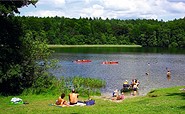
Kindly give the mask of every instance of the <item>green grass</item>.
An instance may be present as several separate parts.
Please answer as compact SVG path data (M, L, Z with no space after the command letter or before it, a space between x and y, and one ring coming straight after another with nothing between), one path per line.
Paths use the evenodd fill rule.
M143 47L140 45L48 45L49 48L53 48L66 47Z
M24 99L22 100L30 103L28 104L16 105L10 104L10 101L13 96L3 97L2 95L0 98L0 113L3 114L23 114L27 113L32 114L41 114L39 113L48 114L117 114L129 114L133 113L142 114L185 114L185 91L180 90L178 89L185 88L185 86L180 86L182 87L163 88L163 89L154 90L150 92L145 96L136 97L132 98L128 98L121 102L112 102L112 101L97 97L91 97L96 100L96 104L92 106L87 106L79 107L81 106L71 107L64 107L62 108L54 106L49 106L48 104L54 103L58 96L42 96L44 95L15 96ZM80 98L82 97L78 98L81 100L85 100L87 98ZM67 101L67 96L66 99Z

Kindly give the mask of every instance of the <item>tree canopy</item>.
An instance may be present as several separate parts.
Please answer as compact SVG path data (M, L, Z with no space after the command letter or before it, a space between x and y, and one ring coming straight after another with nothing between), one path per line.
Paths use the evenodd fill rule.
M20 0L18 1L11 0L7 1L0 1L0 29L1 27L0 34L0 53L1 51L0 58L0 95L12 95L19 94L26 90L30 88L35 88L31 90L30 89L31 93L39 93L43 91L49 90L49 89L52 85L55 78L47 72L47 68L49 68L52 64L52 62L48 62L48 58L50 54L50 50L48 49L45 36L42 32L43 31L38 31L36 32L28 30L24 30L24 25L21 20L17 19L19 18L14 18L14 13L19 13L18 8L31 4L35 4L37 2L34 0Z
M25 30L28 30L36 32L41 32L45 35L48 42L46 43L51 44L72 45L95 44L108 44L121 45L134 44L141 45L145 47L178 47L182 48L185 47L185 18L175 20L166 22L152 19L135 19L128 20L110 19L103 20L100 18L80 18L80 19L60 17L43 17L45 18L37 17L28 17L22 16L24 17L15 17L22 21Z
M23 6L27 6L31 4L35 6L35 4L36 4L38 0L1 0L0 3L0 14L1 16L5 16L12 15L14 13L20 13L18 9L18 8L22 8Z

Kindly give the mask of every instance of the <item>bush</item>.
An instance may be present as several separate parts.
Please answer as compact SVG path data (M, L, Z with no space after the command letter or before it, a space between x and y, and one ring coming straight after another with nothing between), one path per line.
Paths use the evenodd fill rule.
M178 46L178 44L174 42L172 42L169 46L169 48L177 48Z
M79 93L83 96L87 96L89 97L91 95L100 95L101 93L100 94L100 89L103 87L105 87L105 81L101 80L102 79L88 78L90 77L86 78L78 76L76 76L72 78L66 78L66 88L70 89L71 90L73 88Z

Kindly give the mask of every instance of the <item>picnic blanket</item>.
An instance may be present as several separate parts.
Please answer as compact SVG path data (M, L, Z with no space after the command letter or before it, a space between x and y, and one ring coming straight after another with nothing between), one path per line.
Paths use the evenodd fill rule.
M84 102L80 101L76 103L78 104L70 105L69 106L70 107L77 106L90 106L95 104L95 100L89 100ZM49 106L56 106L61 108L62 107L68 107L67 105L59 105L53 104L49 104Z

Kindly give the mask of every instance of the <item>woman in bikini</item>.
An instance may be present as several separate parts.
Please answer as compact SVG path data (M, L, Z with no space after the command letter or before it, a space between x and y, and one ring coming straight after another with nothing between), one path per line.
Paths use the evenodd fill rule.
M65 94L63 92L56 102L56 105L65 106L69 106L69 103L68 105L67 101L64 100Z

